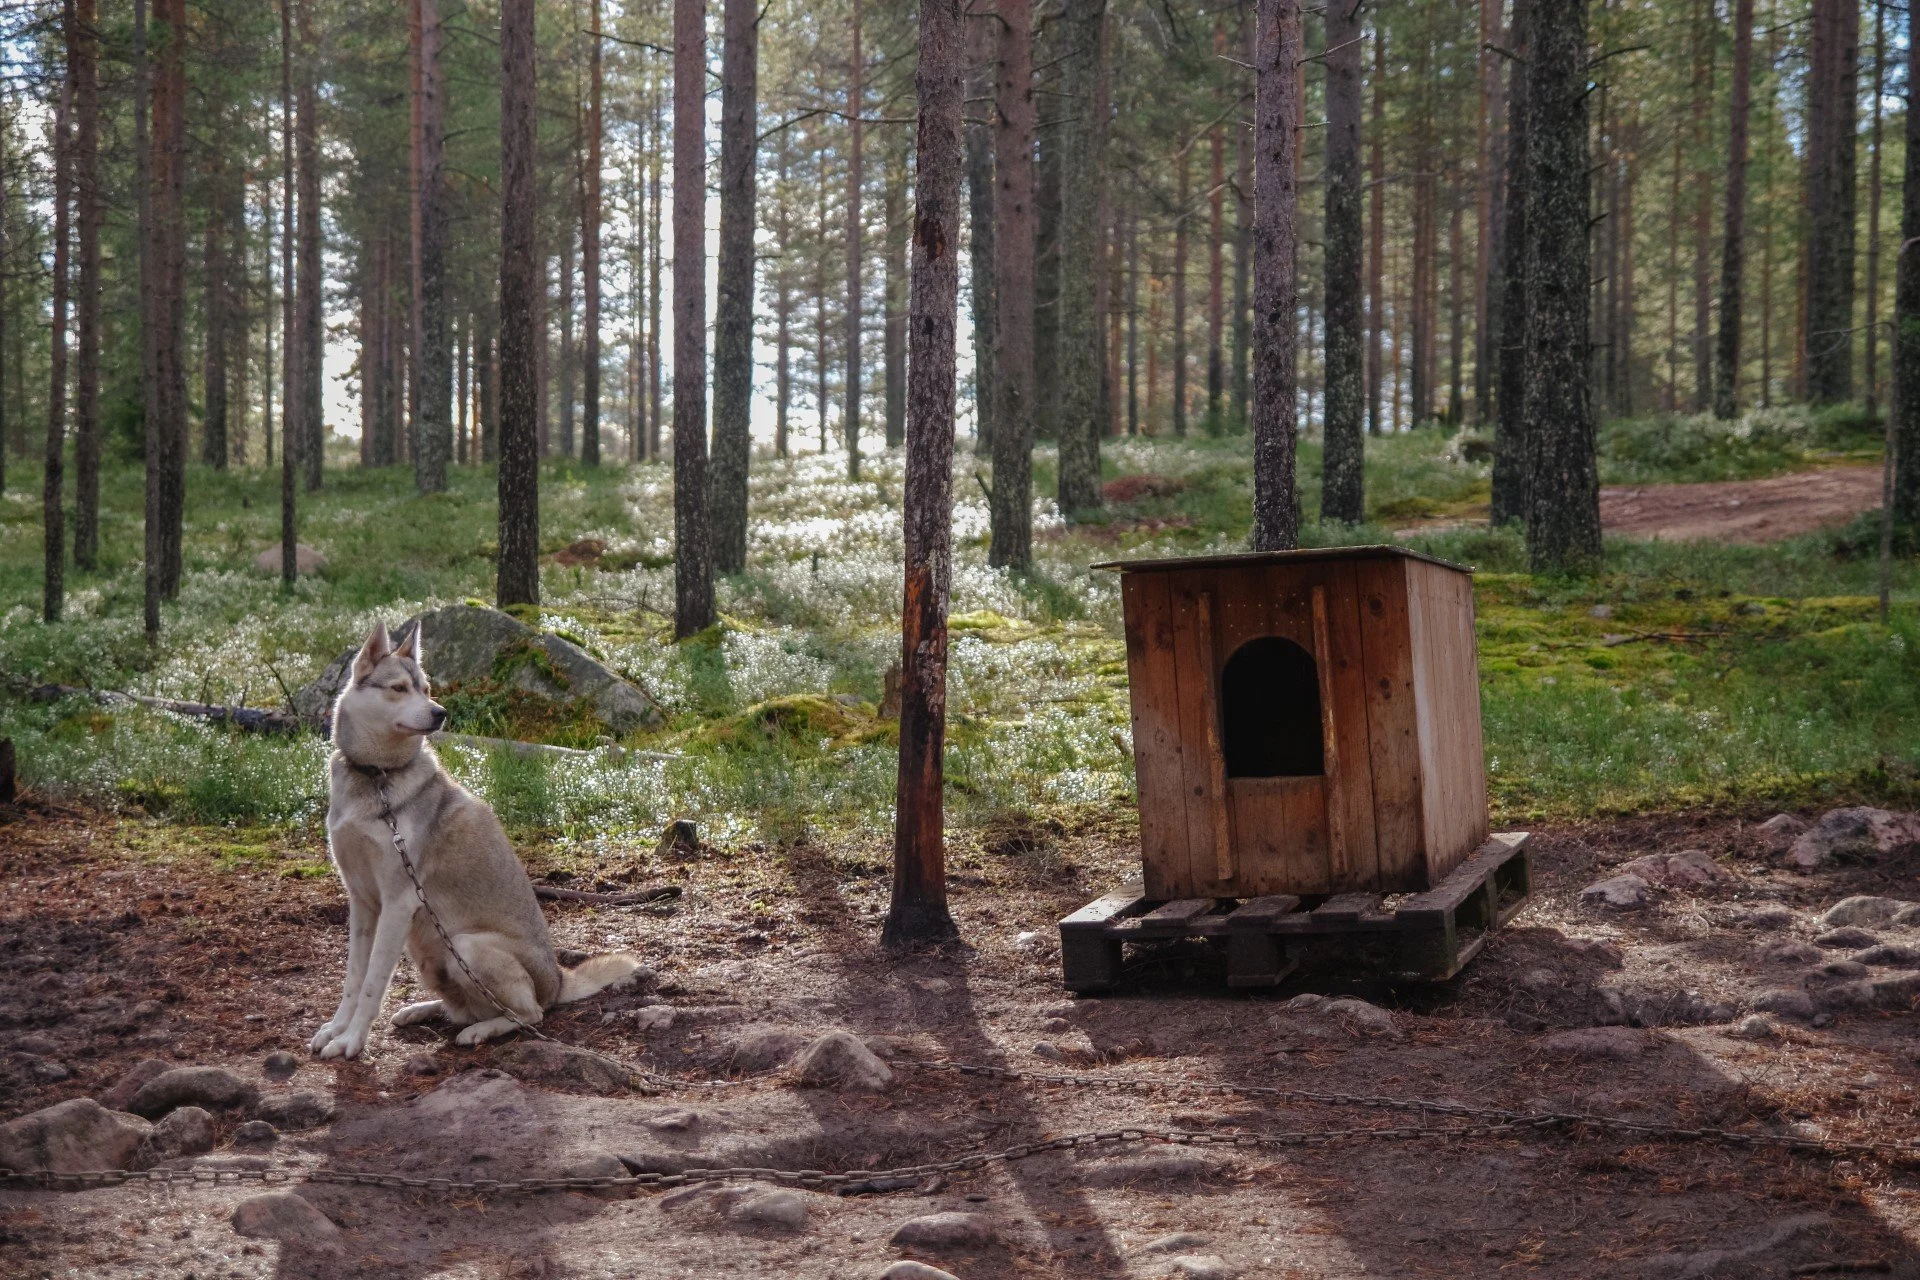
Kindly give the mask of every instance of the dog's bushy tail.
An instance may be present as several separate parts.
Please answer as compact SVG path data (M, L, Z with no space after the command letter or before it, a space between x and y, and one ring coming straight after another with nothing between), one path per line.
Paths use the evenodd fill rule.
M567 1004L587 998L606 988L626 981L642 967L639 957L632 952L621 951L588 956L572 967L562 969L562 982L556 1004Z

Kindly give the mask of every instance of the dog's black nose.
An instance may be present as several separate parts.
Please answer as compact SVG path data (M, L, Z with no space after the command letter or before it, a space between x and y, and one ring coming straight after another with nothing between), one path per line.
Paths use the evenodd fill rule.
M448 717L448 712L442 707L436 705L432 711L434 730L440 729L445 723Z

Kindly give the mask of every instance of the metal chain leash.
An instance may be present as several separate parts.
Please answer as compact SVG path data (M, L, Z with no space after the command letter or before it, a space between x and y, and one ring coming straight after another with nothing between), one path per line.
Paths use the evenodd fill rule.
M656 1088L668 1089L729 1087L736 1082L724 1080L690 1081L656 1074L600 1052L565 1042L542 1031L519 1016L477 976L460 953L430 903L400 831L390 798L386 770L366 770L374 783L381 802L381 815L390 832L392 845L414 890L420 906L450 956L472 986L522 1032L532 1037L590 1056L621 1071L630 1080L639 1079Z

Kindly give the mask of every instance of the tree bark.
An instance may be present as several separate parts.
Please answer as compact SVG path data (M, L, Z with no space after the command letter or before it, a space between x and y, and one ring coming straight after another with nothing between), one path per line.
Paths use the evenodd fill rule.
M1533 8L1528 70L1526 276L1529 312L1526 354L1525 416L1530 480L1527 526L1528 555L1536 572L1554 572L1597 565L1601 554L1595 428L1591 404L1588 134L1585 75L1588 57L1586 0L1537 0Z
M673 412L676 638L682 640L712 625L714 619L713 568L707 487L705 241L706 162L705 117L706 38L703 0L674 0L673 281L675 346Z
M1176 437L1184 437L1188 430L1187 407L1187 351L1186 278L1190 193L1190 155L1192 139L1179 150L1177 165L1172 281L1172 428Z
M446 199L443 179L445 91L440 59L442 33L437 0L414 0L414 75L411 225L413 244L412 372L415 420L413 434L416 489L424 493L445 491L452 446L451 382L452 358L446 303Z
M1500 132L1502 86L1500 56L1494 47L1500 42L1503 0L1479 0L1478 110L1478 151L1476 197L1475 343L1474 354L1474 418L1481 426L1492 422L1493 378L1497 362L1496 311L1499 241L1497 225L1501 191L1502 150Z
M1141 276L1138 209L1128 210L1128 229L1127 240L1128 268L1126 318L1127 435L1136 437L1140 431L1141 409L1139 390L1139 289ZM1251 207L1251 190L1246 193L1246 204Z
M185 364L185 247L184 174L186 143L186 99L185 48L188 37L184 0L154 0L154 22L162 31L152 109L152 255L154 274L150 305L155 323L153 342L154 393L149 404L157 419L160 440L159 591L163 600L177 598L181 577L187 431L187 376Z
M224 470L228 445L228 386L225 295L227 287L228 251L224 187L227 180L225 159L217 145L210 159L208 182L209 197L204 230L204 250L202 318L203 335L201 464Z
M863 162L864 62L860 0L851 0L851 49L849 62L848 121L849 126L846 220L846 254L847 288L845 322L845 408L843 417L849 480L860 479L861 446L860 439L862 374L861 333L863 307L862 258L863 223L862 202L864 177Z
M777 263L774 279L775 333L775 447L777 457L788 457L793 383L792 373L793 321L795 306L792 273L792 257L795 251L788 184L791 156L790 130L781 132L777 179L780 198L777 203L775 240Z
M1806 119L1806 176L1805 333L1803 344L1808 398L1816 404L1839 403L1852 398L1852 375L1855 238L1855 108L1859 27L1858 0L1815 0L1812 12Z
M1295 482L1296 444L1295 349L1297 162L1296 135L1301 127L1298 87L1302 46L1299 0L1258 0L1255 55L1256 105L1253 384L1254 499L1251 544L1255 551L1288 550L1298 545L1299 516Z
M1249 314L1252 248L1252 172L1253 154L1251 130L1236 122L1235 132L1236 142L1234 269L1231 331L1233 344L1230 401L1231 427L1236 431L1244 430L1247 424L1250 390L1250 321Z
M990 565L1025 569L1031 565L1031 455L1033 442L1035 251L1033 138L1035 119L1032 79L1031 13L1029 0L999 0L998 63L995 99L995 272L998 344L995 377L1000 392L992 433L993 483L990 504Z
M889 150L884 190L885 256L883 355L884 377L885 437L888 448L900 446L905 440L906 395L906 320L908 300L908 244L910 230L907 224L908 185L907 156L904 147Z
M1711 282L1711 217L1712 183L1705 180L1694 182L1694 328L1692 350L1695 373L1694 412L1703 414L1713 408L1713 357L1710 310ZM1697 165L1705 172L1712 149L1710 111L1714 80L1715 24L1713 0L1704 0L1696 20L1696 47L1692 133Z
M649 431L647 458L657 460L662 453L664 357L662 309L662 287L664 251L663 142L662 96L657 80L652 83L651 105L650 212L650 242L648 272L649 350Z
M1323 424L1322 519L1358 524L1364 517L1363 468L1366 397L1363 361L1361 167L1361 41L1360 0L1329 0L1326 12L1326 182L1324 202L1325 318L1324 362L1326 389Z
M536 112L534 0L501 0L501 253L499 339L499 425L497 602L501 605L539 603L539 492L536 363L536 295L542 288L536 255Z
M300 360L304 471L307 491L318 491L322 482L326 429L323 392L325 326L323 314L321 215L315 41L311 23L314 0L301 0L296 13L299 45L296 143L299 187L298 234L298 314L296 334L302 353ZM417 346L412 358L420 358Z
M1383 361L1383 337L1386 321L1386 304L1384 276L1385 250L1385 164L1386 32L1376 16L1373 33L1373 80L1369 127L1370 212L1369 217L1367 349L1367 425L1370 435L1383 435L1382 396L1386 370Z
M973 332L974 371L975 453L991 452L993 417L999 398L996 376L998 350L995 224L994 128L986 119L992 111L979 111L980 118L965 125L966 177L968 187L970 304ZM996 80L995 14L988 13L974 17L968 24L971 98L986 101L994 95Z
M559 259L558 280L559 339L558 343L560 431L560 456L571 459L577 457L574 424L576 351L573 326L574 310L573 286L574 282L573 238L570 227L563 230Z
M1746 185L1753 21L1753 0L1736 0L1734 19L1730 117L1722 262L1720 323L1717 346L1718 372L1714 382L1714 411L1717 418L1732 419L1737 413L1740 369ZM1872 306L1870 282L1869 315Z
M1885 1L1875 0L1875 47L1868 191L1869 197L1865 294L1865 406L1869 417L1877 417L1879 397L1879 310L1881 238L1883 108L1886 60ZM1747 38L1750 52L1751 33Z
M1500 322L1494 451L1491 482L1490 515L1492 525L1524 524L1529 517L1527 419L1525 410L1526 356L1530 323L1526 272L1529 153L1529 78L1526 59L1530 56L1533 0L1514 0L1510 43L1517 58L1511 73L1507 110L1504 241L1501 269Z
M711 499L714 568L722 574L738 574L746 568L753 364L755 233L755 163L757 148L757 0L725 0L722 84L718 290L714 345Z
M1225 299L1224 293L1225 183L1224 126L1217 121L1209 131L1210 183L1209 187L1207 404L1205 427L1209 435L1219 435L1223 429L1222 417L1225 387L1224 345ZM1224 24L1216 14L1214 32L1215 57L1225 54Z
M75 305L75 484L72 556L77 567L88 570L97 568L101 442L100 425L100 261L100 236L104 215L99 166L99 37L96 0L76 0L73 38L69 51L75 88L74 175L78 255ZM4 421L0 418L0 453L4 452ZM5 311L5 298L0 295L0 313Z
M49 397L43 473L43 621L57 623L63 615L65 556L64 471L68 353L69 255L73 179L71 127L75 81L75 49L78 31L74 0L63 0L62 21L65 50L62 82L53 120L53 231L49 350Z
M1901 234L1902 251L1896 254L1894 332L1891 354L1894 384L1891 407L1894 481L1893 512L1896 521L1910 528L1920 520L1920 253L1913 247L1920 242L1920 112L1909 108L1905 114ZM1907 25L1907 84L1920 86L1920 24L1915 21L1914 8L1909 5Z
M590 467L601 463L601 364L602 262L601 230L603 190L604 80L600 0L592 0L589 58L589 100L586 127L586 158L582 204L582 258L583 322L581 460Z
M1057 500L1062 512L1096 511L1102 506L1100 439L1104 430L1101 391L1105 355L1102 317L1098 315L1096 277L1104 250L1102 217L1106 171L1106 120L1094 107L1104 72L1106 0L1068 0L1064 40L1070 52L1064 67L1064 89L1073 119L1061 125L1063 150L1058 317L1061 410L1057 422L1059 450Z
M902 626L901 711L893 885L883 943L897 947L952 938L957 932L945 902L943 804L948 609L951 577L951 481L954 439L962 109L965 62L964 17L960 0L921 0L919 28L917 174L912 265L907 461L903 497L905 560Z
M282 213L281 258L282 329L282 465L280 498L281 552L281 575L283 591L293 587L297 563L296 519L297 483L303 442L300 349L295 333L298 308L294 271L294 251L297 191L294 154L295 115L292 84L293 44L291 11L293 0L280 0Z

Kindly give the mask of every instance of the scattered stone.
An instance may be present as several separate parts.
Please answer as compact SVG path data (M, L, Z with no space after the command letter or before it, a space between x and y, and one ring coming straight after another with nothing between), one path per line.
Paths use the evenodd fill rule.
M1755 832L1772 843L1783 846L1787 845L1809 829L1811 824L1805 819L1793 814L1779 813L1757 825Z
M139 1152L139 1165L145 1167L171 1160L203 1155L212 1150L215 1142L215 1124L213 1116L203 1108L187 1106L177 1108L154 1125L142 1140Z
M1590 908L1621 911L1642 909L1650 904L1650 883L1638 875L1624 874L1594 883L1581 890L1579 898L1581 904Z
M1821 816L1813 826L1795 838L1787 854L1787 864L1804 871L1811 871L1833 860L1862 860L1920 841L1920 815L1892 813L1881 809L1855 807L1832 810ZM1829 923L1861 923L1854 919Z
M1841 959L1829 962L1819 967L1817 972L1826 977L1848 979L1866 977L1869 971L1866 965L1851 959Z
M1168 1260L1171 1268L1167 1275L1183 1277L1187 1280L1230 1280L1236 1273L1223 1258L1217 1255L1179 1255Z
M67 1079L72 1075L72 1070L63 1063L36 1058L29 1061L28 1070L33 1079L42 1083L52 1083Z
M1829 928L1845 926L1890 924L1902 909L1915 904L1896 899L1863 895L1846 898L1829 909L1819 917L1819 923Z
M270 1146L279 1140L279 1132L273 1125L263 1120L250 1120L243 1123L236 1128L233 1138L235 1145L246 1146Z
M1072 1024L1064 1018L1056 1017L1049 1017L1042 1024L1042 1031L1051 1034L1064 1033L1072 1029Z
M1620 991L1611 987L1601 987L1593 992L1591 1017L1594 1025L1603 1027L1623 1025L1629 1021L1626 1000Z
M670 1005L646 1005L635 1012L636 1029L642 1032L665 1031L671 1028L675 1019L675 1011Z
M35 1033L29 1033L13 1040L8 1047L19 1053L45 1056L58 1052L58 1046L50 1037Z
M1566 1030L1545 1037L1538 1043L1541 1052L1558 1057L1589 1059L1625 1059L1640 1056L1654 1046L1654 1040L1646 1032L1623 1026L1609 1026Z
M1594 962L1608 968L1618 969L1624 966L1624 952L1618 944L1604 940L1570 936L1563 939L1562 946L1572 956Z
M1812 1018L1816 1011L1811 997L1803 990L1782 988L1763 992L1752 1000L1753 1007L1759 1011L1803 1021Z
M1855 950L1875 945L1880 941L1877 936L1863 929L1852 926L1830 930L1818 935L1813 940L1815 945L1830 949Z
M157 1119L176 1107L194 1104L214 1111L248 1107L258 1099L259 1091L255 1085L217 1067L182 1067L164 1071L142 1085L134 1094L126 1109L148 1119Z
M654 849L655 856L663 858L698 856L701 847L696 821L685 818L674 818L669 821L663 829Z
M132 1168L151 1126L146 1121L119 1111L109 1110L91 1098L77 1098L36 1111L0 1126L0 1165L21 1172L75 1173L96 1170Z
M951 989L951 982L944 978L930 977L913 979L913 985L922 991L935 994L943 993Z
M809 1213L806 1197L797 1191L781 1188L755 1194L733 1205L726 1213L729 1220L742 1224L792 1230L804 1229L808 1223Z
M328 564L326 556L316 549L303 543L295 543L295 575L308 575L325 569ZM251 564L255 572L278 575L283 570L283 559L282 548L278 545L261 550Z
M1863 965L1897 968L1920 968L1920 949L1910 945L1894 943L1884 943L1859 951L1851 959Z
M1716 887L1732 879L1728 872L1717 864L1705 851L1694 849L1668 854L1649 854L1626 863L1619 870L1624 874L1637 876L1650 883L1670 888L1696 890Z
M242 1201L234 1210L230 1222L235 1233L244 1237L271 1239L290 1245L332 1253L340 1251L342 1244L340 1229L308 1200L294 1193L269 1193Z
M624 1091L628 1082L627 1072L610 1060L582 1049L547 1041L527 1040L509 1046L494 1057L496 1065L523 1079L551 1085L574 1085L603 1096Z
M959 1280L955 1276L948 1272L921 1262L910 1260L902 1260L889 1265L881 1275L881 1280Z
M888 1089L893 1081L893 1071L851 1032L837 1030L822 1036L807 1045L794 1062L794 1072L800 1084L811 1086L878 1092Z
M998 1235L993 1219L984 1214L968 1212L947 1211L911 1218L901 1223L890 1236L891 1244L932 1248L983 1247L996 1243Z
M1079 1179L1083 1185L1100 1188L1126 1187L1145 1182L1197 1181L1219 1176L1231 1167L1228 1162L1209 1153L1179 1148L1167 1148L1147 1152L1131 1158L1103 1161L1086 1165L1080 1171Z
M1542 994L1556 990L1561 984L1560 975L1553 970L1545 967L1537 967L1526 970L1517 978L1518 985L1527 990Z
M660 1113L645 1119L644 1123L651 1129L661 1132L683 1132L693 1127L700 1119L697 1111L682 1108Z
M417 1053L406 1059L402 1066L402 1072L407 1075L420 1076L432 1076L440 1073L441 1065L432 1053Z
M760 1074L783 1066L808 1043L807 1037L797 1030L781 1027L754 1026L743 1029L734 1039L724 1059L725 1066L732 1071L743 1074Z
M1210 1238L1204 1235L1190 1232L1179 1232L1152 1240L1140 1247L1139 1252L1148 1253L1175 1253L1204 1246L1210 1242Z
M295 1074L300 1064L299 1058L290 1052L282 1050L268 1055L263 1064L263 1071L266 1076L275 1080L285 1080Z
M1762 1014L1749 1014L1733 1025L1727 1033L1737 1038L1749 1040L1759 1040L1771 1038L1777 1033L1773 1023Z
M1799 914L1784 906L1775 904L1756 908L1743 914L1734 922L1760 931L1777 932L1792 928L1799 923Z
M1050 949L1056 939L1049 933L1042 931L1018 931L1014 938L1014 945L1023 951L1042 952Z
M1595 619L1605 620L1614 616L1614 608L1609 604L1598 604L1591 607L1588 611L1588 616Z
M155 1078L171 1069L172 1064L156 1058L149 1058L141 1061L120 1078L113 1086L100 1096L101 1103L110 1110L126 1111L134 1097L142 1087Z
M1330 1032L1334 1027L1352 1037L1401 1039L1402 1035L1388 1011L1365 1001L1350 997L1330 998L1319 994L1306 993L1294 997L1280 1006L1281 1013L1310 1015L1326 1023Z
M625 1179L630 1176L625 1165L618 1157L606 1152L596 1152L572 1160L561 1167L558 1176L569 1178L588 1178L595 1179L608 1178ZM581 1193L604 1198L622 1198L625 1194L625 1187L582 1189Z
M1057 1046L1048 1041L1043 1040L1035 1043L1031 1051L1035 1056L1054 1062L1064 1061L1065 1055Z
M1895 926L1905 928L1920 926L1920 903L1910 903L1896 912L1891 922Z
M1823 954L1817 947L1795 939L1787 939L1766 944L1759 951L1761 961L1773 964L1795 964L1800 965L1818 963L1823 959Z
M282 1131L294 1132L315 1128L332 1120L337 1112L331 1099L318 1093L303 1091L295 1093L265 1097L254 1106L253 1114L257 1119L269 1122Z

